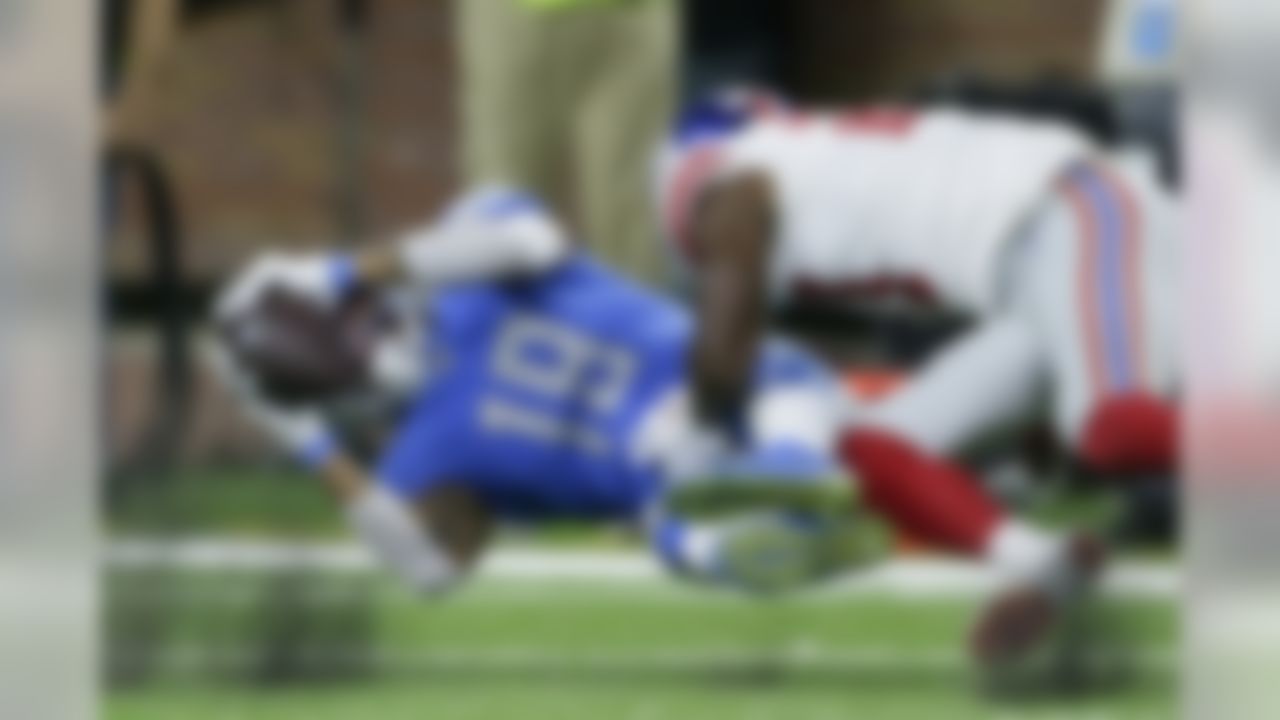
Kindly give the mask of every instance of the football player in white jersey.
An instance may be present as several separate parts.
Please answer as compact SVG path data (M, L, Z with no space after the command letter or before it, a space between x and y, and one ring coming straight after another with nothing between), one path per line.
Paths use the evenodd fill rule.
M850 422L841 450L870 505L936 546L971 555L1042 553L1051 543L1009 517L951 457L978 436L1036 413L1047 399L1059 439L1086 466L1106 473L1170 470L1175 456L1176 420L1172 402L1172 210L1151 175L1135 165L1113 162L1082 136L1062 125L953 110L874 107L837 112L797 110L775 100L742 94L720 97L683 115L659 160L658 202L666 234L696 274L699 332L691 357L697 411L708 456L732 445L767 307L815 295L857 302L901 301L932 304L972 316L975 325L889 401ZM974 649L990 658L1019 647L1057 608L1065 587L1078 586L1097 569L1098 550L1091 542L1057 542L1061 571L1014 593L979 628Z

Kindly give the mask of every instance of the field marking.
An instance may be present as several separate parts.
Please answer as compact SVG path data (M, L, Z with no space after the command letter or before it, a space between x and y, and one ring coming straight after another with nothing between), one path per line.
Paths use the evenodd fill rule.
M361 545L349 542L278 542L205 537L178 540L131 538L110 542L105 559L112 569L166 568L194 572L227 571L267 572L293 570L333 573L370 573L378 570L374 560ZM582 582L613 586L651 585L668 582L668 575L650 555L637 551L499 548L487 557L478 573L479 579L551 582ZM988 594L998 583L992 574L970 563L934 557L899 558L816 589L814 595L890 595L903 598L978 597ZM1119 562L1110 569L1105 583L1107 591L1120 596L1172 600L1180 596L1181 572L1175 563L1130 560Z
M295 659L302 662L365 663L383 671L454 671L520 673L666 672L679 673L747 672L765 670L779 672L966 671L973 669L972 659L959 646L904 649L896 647L829 648L802 641L764 650L758 647L718 647L693 649L685 647L615 650L552 650L537 646L498 646L486 648L390 649L367 648L346 653L336 647L319 651L299 651ZM212 647L188 644L169 647L147 659L171 672L192 672L217 667L244 667L260 659L260 649ZM1177 649L1156 647L1134 651L1128 656L1136 665L1148 671L1169 672L1177 668L1179 657ZM126 652L116 658L128 659Z

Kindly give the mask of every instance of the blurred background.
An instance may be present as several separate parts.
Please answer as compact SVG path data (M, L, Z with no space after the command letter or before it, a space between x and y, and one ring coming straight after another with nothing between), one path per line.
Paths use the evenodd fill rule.
M601 256L655 284L679 290L654 226L649 193L650 150L681 100L728 83L764 84L802 102L839 103L892 99L973 106L1058 118L1110 144L1143 147L1158 155L1167 183L1178 185L1172 2L1161 0L340 0L119 0L102 6L102 269L106 299L103 520L109 535L105 659L111 717L419 717L427 711L442 717L843 717L928 717L1053 711L1056 705L1035 703L992 709L966 672L960 647L982 584L900 540L905 565L848 587L766 602L686 590L663 581L625 528L511 528L478 582L442 603L422 603L379 575L345 537L341 518L323 493L260 442L211 380L201 358L204 308L220 281L259 250L367 243L424 219L461 188L484 179L517 182L542 195ZM1120 541L1133 564L1112 621L1133 655L1106 687L1069 707L1119 716L1167 717L1174 703L1176 501L1165 482L1104 493L1057 462L1052 448L1028 436L979 458L1000 496L1041 518L1092 522ZM907 326L821 307L796 307L776 320L817 344L863 391L883 392L964 324L960 317L920 316Z

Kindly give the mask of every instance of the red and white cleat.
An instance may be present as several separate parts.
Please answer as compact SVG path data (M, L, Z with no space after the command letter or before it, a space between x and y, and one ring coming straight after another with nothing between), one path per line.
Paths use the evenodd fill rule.
M1001 593L984 610L973 630L970 640L970 650L975 660L984 667L1005 666L1022 660L1046 642L1067 612L1078 605L1090 594L1106 563L1106 548L1099 538L1079 533L1066 542L1061 568L1040 582L1020 584Z

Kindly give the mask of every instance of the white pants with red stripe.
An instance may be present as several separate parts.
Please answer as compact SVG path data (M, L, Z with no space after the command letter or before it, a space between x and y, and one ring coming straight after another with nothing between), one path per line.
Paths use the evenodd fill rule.
M1099 161L1074 169L1059 183L1008 248L1000 307L938 356L904 388L868 413L864 423L891 431L927 451L948 455L992 432L1025 420L1050 417L1062 443L1076 449L1085 422L1102 398L1139 391L1167 397L1175 384L1174 300L1177 287L1174 205L1146 168Z

